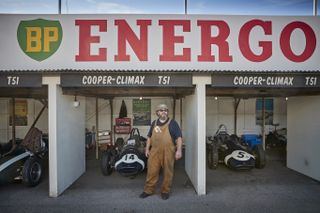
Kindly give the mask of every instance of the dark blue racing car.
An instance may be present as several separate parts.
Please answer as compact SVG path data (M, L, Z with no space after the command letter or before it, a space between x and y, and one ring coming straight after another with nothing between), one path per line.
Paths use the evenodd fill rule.
M47 159L48 155L48 137L42 133L39 129L34 127L29 130L26 136L23 140L17 139L13 142L12 140L0 146L0 184L12 182L18 180L22 180L22 182L29 186L35 186L39 184L43 175L44 165Z

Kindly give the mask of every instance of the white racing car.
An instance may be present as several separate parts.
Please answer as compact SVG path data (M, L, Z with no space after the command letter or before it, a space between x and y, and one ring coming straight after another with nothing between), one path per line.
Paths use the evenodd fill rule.
M147 139L141 136L138 129L133 128L130 133L129 139L125 142L123 138L118 138L116 141L114 146L110 146L110 148L103 152L101 158L100 165L102 173L106 176L111 175L114 169L122 175L129 177L134 177L145 169L147 164L147 160L144 153Z
M227 129L225 125L221 124L218 129L214 136L209 137L206 145L207 153L207 161L209 169L217 169L219 162L224 162L226 166L232 169L239 170L249 170L253 168L264 168L266 160L265 157L265 152L261 143L249 143L243 139L235 135L230 135L227 133Z

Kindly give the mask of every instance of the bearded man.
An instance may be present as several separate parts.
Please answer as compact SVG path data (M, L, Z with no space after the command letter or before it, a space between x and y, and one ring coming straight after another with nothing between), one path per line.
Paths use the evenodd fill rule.
M174 171L174 166L175 160L182 158L182 135L181 130L177 122L173 120L168 117L168 108L166 104L161 104L156 107L156 112L158 119L154 120L148 133L148 137L146 147L145 154L148 159L148 168L146 180L143 193L140 194L140 198L145 198L153 194L154 194L156 185L158 181L159 177L160 170L162 169L163 175L163 180L161 188L161 198L164 200L168 200L171 188Z

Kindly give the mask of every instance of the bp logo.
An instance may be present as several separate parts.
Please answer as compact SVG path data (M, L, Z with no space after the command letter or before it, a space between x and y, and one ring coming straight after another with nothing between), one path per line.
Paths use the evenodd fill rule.
M40 19L25 21L21 21L18 28L17 32L17 36L19 45L23 52L31 58L38 61L42 61L48 58L56 52L60 45L62 38L62 29L61 25L59 21L55 21Z

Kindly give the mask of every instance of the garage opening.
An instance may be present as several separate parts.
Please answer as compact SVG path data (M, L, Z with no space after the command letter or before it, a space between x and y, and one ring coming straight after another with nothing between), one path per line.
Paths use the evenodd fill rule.
M113 74L106 74L96 73L91 75L81 74L70 74L61 76L61 86L64 95L73 96L75 101L80 97L85 97L85 105L85 128L86 140L84 146L86 150L86 175L94 175L99 177L105 175L111 180L116 180L121 176L127 176L124 174L120 174L120 170L116 170L116 165L117 161L112 161L111 168L103 168L102 164L106 159L105 153L114 148L117 148L116 155L118 161L122 146L132 142L131 138L140 138L138 143L142 145L142 153L144 154L143 147L152 121L157 118L155 113L156 107L160 104L166 104L169 109L169 117L176 120L180 127L182 127L183 118L182 106L184 97L194 93L194 88L192 85L192 76L188 74L175 74L171 73L161 74L157 73ZM108 85L108 78L110 75L112 79L117 79L120 75L122 80L129 76L142 76L143 82L142 86L137 80L137 85L128 84L128 81L124 80L118 82L110 80L111 85ZM182 158L177 165L183 172L184 168L184 161ZM136 146L141 150L140 145ZM103 79L107 79L103 84ZM123 112L125 107L126 114ZM135 175L129 177L134 177Z
M286 157L286 145L287 111L287 97L269 97L257 98L253 97L249 98L238 98L223 96L209 96L207 99L207 114L208 118L207 123L207 132L208 140L213 140L215 136L219 138L222 134L227 134L232 137L237 136L234 142L239 142L245 150L247 149L251 155L254 153L254 145L261 144L261 148L266 149L266 158L270 160L272 158L279 160L285 163ZM220 160L220 166L224 164L224 155L231 154L225 149L225 153L221 153ZM220 142L219 146L227 146L226 142L227 138L223 138ZM264 167L265 162L260 162L255 166L260 168ZM263 102L265 105L263 110L262 106ZM263 119L263 111L265 115ZM264 133L265 137L262 136Z
M317 79L317 75L313 74L268 74L264 73L260 74L255 73L243 74L233 73L225 74L212 74L212 85L207 86L207 134L208 138L207 145L212 143L214 137L218 135L215 139L221 140L215 148L214 154L208 154L207 148L207 164L210 168L207 173L208 187L212 178L208 173L215 169L223 167L229 169L228 173L234 170L251 170L251 168L263 168L266 166L272 166L275 161L284 166L288 165L287 158L287 146L290 142L287 137L288 127L293 125L288 124L289 119L287 110L289 101L295 97L318 96L320 92L319 88L315 85L311 85L310 79ZM236 148L228 148L229 144L224 142L228 139L221 135L226 133L232 136L230 140L241 145L246 145L242 148L255 158L255 164L239 162L231 164L230 159L233 159L231 154ZM257 144L262 144L265 155L265 165L260 165L261 161L252 148ZM300 131L306 128L302 126ZM268 78L270 84L266 83ZM260 85L258 79L260 79Z
M47 87L42 85L42 76L38 74L33 74L27 75L12 73L0 75L0 164L0 184L7 185L16 182L23 183L27 186L48 185L48 114L47 91Z

